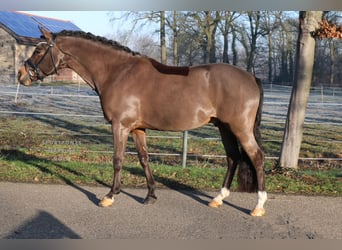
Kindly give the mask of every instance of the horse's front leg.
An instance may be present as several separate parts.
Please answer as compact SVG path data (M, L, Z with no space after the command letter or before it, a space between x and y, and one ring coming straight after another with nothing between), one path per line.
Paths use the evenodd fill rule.
M110 192L100 201L99 206L104 207L112 206L114 202L114 196L120 193L121 183L121 172L123 164L125 151L128 137L130 131L126 128L121 127L123 126L112 124L112 128L114 141L114 148L113 165L114 169L113 182Z

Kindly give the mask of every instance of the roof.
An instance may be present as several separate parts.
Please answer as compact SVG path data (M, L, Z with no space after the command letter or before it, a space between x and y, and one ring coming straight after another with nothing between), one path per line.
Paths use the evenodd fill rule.
M40 40L41 34L39 26L43 27L49 31L55 33L64 30L81 31L81 29L71 22L69 21L62 20L45 17L37 16L24 13L9 11L0 11L0 27L4 28L7 31L16 39L18 43L27 44L34 44Z

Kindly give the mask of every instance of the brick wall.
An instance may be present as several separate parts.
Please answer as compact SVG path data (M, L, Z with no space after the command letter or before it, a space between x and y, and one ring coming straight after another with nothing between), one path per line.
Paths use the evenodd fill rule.
M16 43L15 39L2 29L0 29L0 81L4 81L6 82L11 81L11 79L14 75L15 70L14 63L14 53L15 43Z

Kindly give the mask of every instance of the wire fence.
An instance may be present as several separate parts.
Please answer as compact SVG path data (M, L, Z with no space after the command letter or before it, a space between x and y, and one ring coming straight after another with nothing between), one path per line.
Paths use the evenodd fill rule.
M109 127L103 117L98 95L87 86L82 84L62 85L56 86L52 85L46 86L40 85L28 88L26 87L0 83L0 117L11 116L25 116L34 117L44 120L47 118L65 120L71 124L83 119L84 124L91 125L95 128L101 126L108 126L107 131L95 129L96 133L92 132L76 132L70 129L69 135L81 138L89 137L98 138L107 138L108 143L112 137ZM333 88L319 87L311 89L305 122L306 125L326 125L334 127L341 127L342 123L342 88ZM200 130L189 131L189 133L171 133L153 134L146 136L150 139L173 140L182 140L182 150L175 151L171 145L162 151L151 151L149 156L168 157L177 157L181 158L184 167L188 158L225 158L225 154L212 154L204 152L200 154L189 152L188 146L188 142L197 140L212 141L220 143L219 135L216 130L211 124L206 126L208 132L197 132ZM276 130L281 130L285 123L288 105L292 87L266 84L264 86L265 91L262 124L262 128L272 129L274 125ZM341 161L342 152L336 156L322 157L323 156L306 157L299 158L305 160L320 161L324 160L331 161ZM108 146L106 150L98 150L94 149L87 151L94 153L113 154L112 147ZM280 145L282 140L279 136L264 139L264 141L276 143ZM331 138L325 141L336 145L342 143L338 136L337 139ZM266 159L277 159L278 155L275 153L266 154ZM318 126L313 133L322 134L325 128ZM40 131L39 135L52 135L52 131ZM136 154L132 147L128 147L127 154Z

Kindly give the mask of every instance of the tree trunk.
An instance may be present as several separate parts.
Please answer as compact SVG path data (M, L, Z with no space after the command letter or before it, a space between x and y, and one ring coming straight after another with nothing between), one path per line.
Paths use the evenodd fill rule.
M294 68L294 61L295 61L292 50L291 49L290 47L289 56L289 70L290 82L293 82L295 77Z
M223 63L228 63L229 65L228 49L228 34L224 34L223 37L224 44L223 45Z
M224 11L220 12L216 12L220 15L221 15L219 26L218 26L220 30L223 37L223 54L222 59L223 63L230 63L229 58L229 40L228 42L229 37L228 37L231 30L234 29L233 25L233 21L238 17L237 12L233 11L234 12L228 11Z
M288 49L286 45L286 38L284 38L284 43L283 48L284 48L282 52L281 53L281 70L282 82L288 82L288 74L289 76L288 69Z
M259 33L259 27L261 15L260 11L256 11L255 13L253 12L248 12L248 16L249 20L251 36L250 47L250 52L247 58L247 65L246 69L248 72L252 72L253 71L253 67L256 51L256 44Z
M334 43L332 39L328 40L328 41L330 53L330 64L329 81L329 86L332 87L334 82L335 65L335 50Z
M297 168L301 143L302 141L303 129L304 121L311 83L314 59L315 45L315 39L312 37L311 32L317 29L322 18L322 11L301 11L299 15L299 23L300 29L298 39L296 61L297 63L295 80L292 92L288 111L280 157L279 161L280 167L287 168Z
M174 66L178 66L179 64L178 47L178 38L177 21L177 13L175 10L173 13L173 24L172 28L173 32L173 55L174 63L173 61Z
M211 11L205 11L205 26L201 28L204 29L205 34L207 39L206 42L205 52L204 59L204 63L208 64L209 62L210 64L211 56L211 50L213 41L211 21L212 20L211 15Z
M233 27L232 32L232 45L231 43L233 57L232 62L233 65L237 65L238 59L238 54L236 46L236 41L237 39L235 30Z
M210 55L209 62L210 63L215 63L217 62L216 53L216 40L215 36L217 28L217 26L216 24L213 28L212 32L211 33L211 39L210 39L211 41L209 55Z
M268 80L270 84L273 82L273 59L272 61L273 55L273 43L272 32L269 32L268 37Z
M228 48L228 37L230 26L230 20L231 16L230 12L226 12L225 10L224 15L223 19L224 23L224 24L221 30L221 32L223 36L223 59L222 57L223 63L228 63L229 65Z
M166 64L167 60L166 40L165 37L166 36L165 31L165 11L160 11L160 33L161 57L161 63L162 63Z

